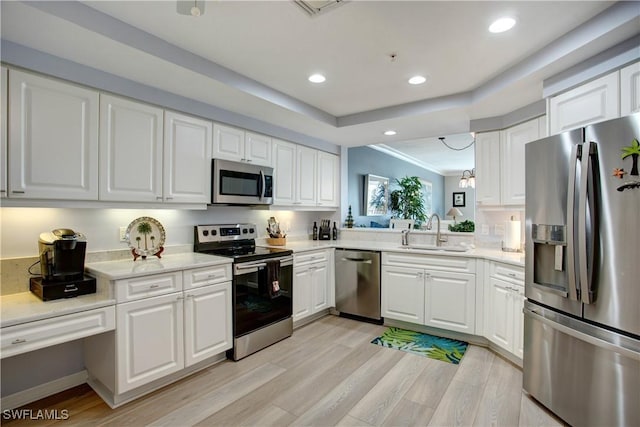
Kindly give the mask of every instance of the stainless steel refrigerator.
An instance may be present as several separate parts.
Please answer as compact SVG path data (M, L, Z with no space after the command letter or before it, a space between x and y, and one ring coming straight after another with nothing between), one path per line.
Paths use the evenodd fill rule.
M640 113L623 118L604 122L529 143L525 146L526 174L525 313L523 389L570 425L577 426L640 426L640 177L638 173L640 129Z

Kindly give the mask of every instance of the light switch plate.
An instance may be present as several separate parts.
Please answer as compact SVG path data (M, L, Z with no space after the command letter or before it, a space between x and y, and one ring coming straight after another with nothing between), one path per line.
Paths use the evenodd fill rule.
M505 226L502 224L496 224L495 227L495 235L498 236L503 236L505 233Z
M481 234L484 235L489 235L489 225L487 224L482 224L481 227Z
M127 227L119 227L119 238L120 242L126 242L126 233Z

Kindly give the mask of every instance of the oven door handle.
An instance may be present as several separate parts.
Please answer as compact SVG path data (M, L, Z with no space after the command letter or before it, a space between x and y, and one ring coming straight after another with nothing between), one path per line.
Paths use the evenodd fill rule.
M234 274L243 274L242 271L250 270L255 271L260 268L263 268L267 266L267 262L263 261L259 261L255 262L239 263L234 265ZM278 258L272 260L279 260L281 267L289 266L293 264L293 256Z

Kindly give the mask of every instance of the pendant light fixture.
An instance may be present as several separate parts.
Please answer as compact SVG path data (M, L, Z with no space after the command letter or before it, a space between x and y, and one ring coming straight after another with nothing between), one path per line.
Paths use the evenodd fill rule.
M459 184L459 188L475 188L475 169L471 169L473 170L467 170L463 171L462 176L460 179Z

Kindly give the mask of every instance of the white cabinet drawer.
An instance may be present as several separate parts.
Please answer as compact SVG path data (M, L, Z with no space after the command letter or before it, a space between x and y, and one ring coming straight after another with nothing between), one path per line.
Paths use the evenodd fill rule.
M212 266L183 271L183 285L185 290L203 286L221 283L232 280L232 273L231 264L224 265Z
M306 264L318 262L325 261L325 262L329 260L329 250L322 250L318 251L305 252L300 254L294 254L294 262L295 266L301 266Z
M463 257L454 257L431 255L416 254L389 252L383 252L382 259L382 264L409 267L415 267L443 271L469 273L475 273L475 259Z
M1 357L3 358L66 342L71 341L115 329L115 306L110 306L97 309L51 318L8 327L1 330Z
M490 264L490 276L516 284L524 285L524 268L507 264L492 262Z
M182 270L169 273L152 275L123 279L115 281L115 289L116 299L118 303L130 301L162 295L182 290Z

